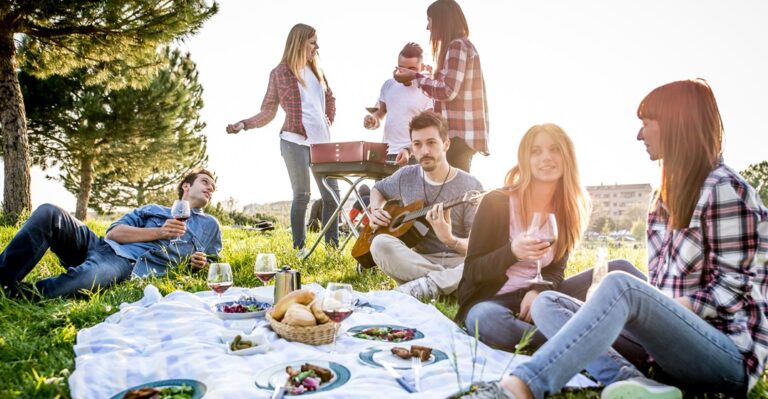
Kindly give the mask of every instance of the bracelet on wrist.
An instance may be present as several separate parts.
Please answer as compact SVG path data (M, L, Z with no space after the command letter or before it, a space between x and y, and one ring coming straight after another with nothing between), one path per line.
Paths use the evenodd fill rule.
M246 122L243 120L242 120L238 123L241 123L243 126L243 130L248 130L248 128Z

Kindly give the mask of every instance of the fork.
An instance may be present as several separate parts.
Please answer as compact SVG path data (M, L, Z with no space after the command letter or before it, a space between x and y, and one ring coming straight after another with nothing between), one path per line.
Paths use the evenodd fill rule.
M411 358L412 364L412 368L414 375L414 382L416 391L419 392L421 391L421 384L420 379L421 381L422 362L419 356L414 356Z

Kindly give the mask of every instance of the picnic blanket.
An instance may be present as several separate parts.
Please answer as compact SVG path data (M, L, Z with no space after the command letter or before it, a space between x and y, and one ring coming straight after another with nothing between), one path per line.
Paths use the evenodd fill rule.
M108 398L129 387L148 382L173 378L201 380L207 387L205 398L269 398L272 392L255 387L254 380L260 371L284 362L317 359L330 360L346 366L351 371L351 379L345 385L330 391L313 393L310 398L444 398L458 391L458 379L451 365L455 352L462 384L468 385L473 375L475 381L498 379L508 365L524 361L528 357L494 350L481 343L477 347L474 371L471 350L474 339L467 335L433 306L393 291L378 291L356 294L362 299L385 307L384 311L371 313L356 312L342 323L337 342L337 354L329 355L330 345L313 346L284 340L271 331L265 319L223 320L217 317L212 309L215 303L232 300L251 292L245 288L232 288L220 299L209 291L193 293L177 291L163 297L153 285L147 285L143 299L131 304L122 304L119 311L98 325L79 331L75 348L75 370L69 379L72 398ZM359 352L380 343L359 339L343 333L349 328L361 324L393 324L418 328L426 337L412 343L440 348L450 359L425 366L422 372L422 392L408 394L385 370L366 365L358 359ZM226 345L220 341L220 335L234 329L248 331L252 328L263 329L273 348L264 355L236 356L227 353ZM592 381L582 376L577 376L568 383L572 386L595 386ZM311 283L307 287L321 295L323 288ZM411 370L400 370L407 379L413 378Z

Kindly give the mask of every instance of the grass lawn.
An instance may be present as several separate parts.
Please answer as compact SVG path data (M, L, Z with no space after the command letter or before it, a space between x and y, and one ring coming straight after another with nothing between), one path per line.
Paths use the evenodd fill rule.
M166 277L126 282L84 299L56 299L35 303L8 300L0 295L0 398L70 398L67 377L74 368L73 348L78 330L97 324L116 311L120 303L141 299L143 287L148 283L156 285L164 295L176 290L196 291L207 290L204 273L195 273L183 267ZM326 252L321 245L307 261L300 262L291 248L290 232L284 228L270 234L224 228L223 260L232 264L236 286L255 286L262 284L252 275L252 266L257 252L274 252L280 264L288 264L302 271L302 281L324 285L331 281L349 282L359 291L364 291L393 288L395 284L380 272L358 274L355 270L355 262L347 250L342 253ZM596 258L595 250L585 245L571 256L567 274L572 274L589 267ZM641 268L645 268L645 249L630 247L611 248L609 258L625 258ZM55 257L49 253L29 277L28 281L55 275L63 271ZM458 308L451 299L443 299L434 304L451 319ZM562 393L558 398L598 398L599 391L584 391ZM10 241L17 228L3 227L0 231L0 241L3 247ZM763 382L751 393L750 398L768 397L767 383ZM95 223L90 226L102 235L107 224Z

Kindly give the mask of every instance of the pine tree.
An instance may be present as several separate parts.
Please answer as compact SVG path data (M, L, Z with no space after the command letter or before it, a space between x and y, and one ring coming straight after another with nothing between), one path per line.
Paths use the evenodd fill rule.
M76 69L87 68L89 83L104 82L111 88L126 86L141 87L157 68L156 53L159 46L197 31L205 21L218 11L217 3L208 4L205 0L166 0L162 1L144 0L5 0L0 3L0 123L2 130L4 149L4 179L3 208L6 219L14 222L23 210L31 208L30 177L30 159L24 103L17 75L18 67L32 75L46 77L55 74L66 74ZM17 53L16 35L22 39Z
M740 172L747 182L751 184L756 189L764 204L768 205L768 161L763 161L758 163L749 165L746 169Z
M67 76L54 75L46 79L37 79L23 72L20 77L28 111L29 131L33 161L45 169L58 165L60 174L53 177L63 181L65 188L77 196L76 217L84 221L89 206L101 212L108 211L120 206L136 206L145 203L146 196L176 183L185 172L206 162L206 141L201 132L205 125L199 119L199 112L202 107L202 86L198 83L196 67L188 55L183 56L177 51L165 50L160 57L166 65L144 89L124 88L111 91L107 84L88 85L88 70L82 69Z

